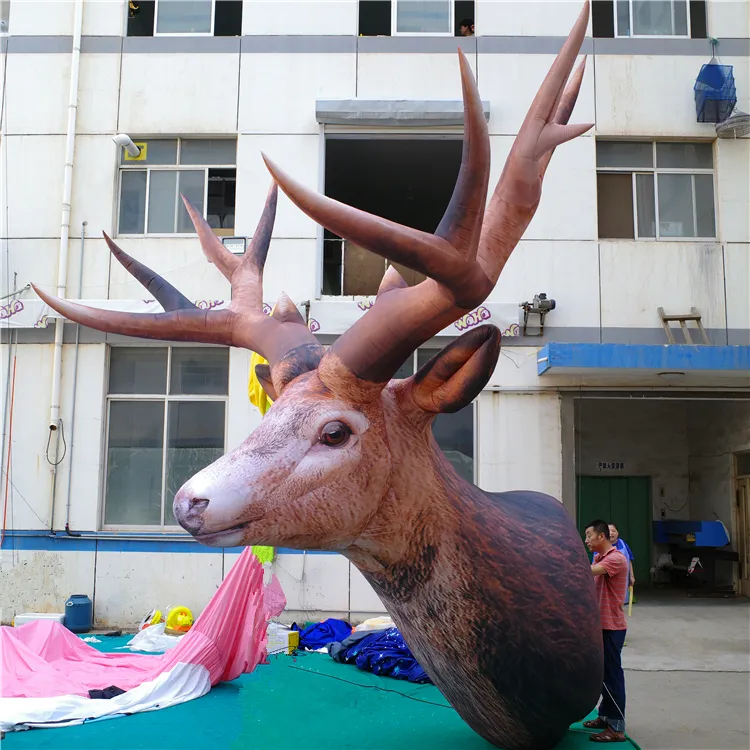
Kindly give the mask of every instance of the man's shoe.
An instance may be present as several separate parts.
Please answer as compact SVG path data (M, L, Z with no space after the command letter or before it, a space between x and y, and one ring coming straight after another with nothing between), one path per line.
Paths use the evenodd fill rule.
M614 743L625 742L626 738L624 732L617 732L608 726L602 733L589 736L589 741L600 743Z

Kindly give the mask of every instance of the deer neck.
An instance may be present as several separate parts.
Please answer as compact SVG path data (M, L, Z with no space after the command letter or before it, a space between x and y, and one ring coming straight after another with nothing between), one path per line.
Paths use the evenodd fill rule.
M417 589L427 585L442 566L446 546L455 549L454 540L459 521L456 498L459 491L465 492L470 486L458 477L434 441L429 423L417 428L400 420L391 420L387 429L391 456L391 476L374 517L360 536L345 553L382 594L408 600Z

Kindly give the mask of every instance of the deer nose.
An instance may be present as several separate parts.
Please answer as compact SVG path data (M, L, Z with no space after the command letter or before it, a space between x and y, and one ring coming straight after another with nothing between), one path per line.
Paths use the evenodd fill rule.
M175 517L182 527L192 534L197 533L203 524L203 513L209 505L209 500L205 498L191 496L183 487L175 496L173 504L173 510Z

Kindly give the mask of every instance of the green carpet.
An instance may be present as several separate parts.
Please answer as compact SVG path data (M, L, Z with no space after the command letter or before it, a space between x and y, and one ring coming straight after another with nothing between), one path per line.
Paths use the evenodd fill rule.
M218 686L203 698L172 708L68 728L31 730L7 735L2 750L70 750L142 750L384 750L488 750L492 747L467 727L434 686L419 686L362 672L353 666L338 664L325 654L302 654L296 657L272 656L270 665L260 665L254 673ZM556 750L581 750L594 747L579 724L573 726ZM112 651L130 638L104 638L96 647L103 651ZM629 743L620 747L638 747Z

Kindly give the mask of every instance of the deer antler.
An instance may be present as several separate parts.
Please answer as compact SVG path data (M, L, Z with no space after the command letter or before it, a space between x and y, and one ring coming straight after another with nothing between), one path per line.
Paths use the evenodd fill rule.
M338 236L430 277L411 289L391 267L382 282L375 305L333 344L321 366L321 374L333 385L348 372L379 390L416 348L486 299L495 285L502 268L533 217L540 199L542 178L555 147L587 131L592 125L567 125L579 91L583 74L583 63L566 90L565 85L586 32L590 10L587 2L536 96L520 130L485 216L485 205L489 175L489 136L476 83L463 53L459 50L464 106L464 145L460 171L451 201L434 235L385 220L318 194L297 183L267 158L266 165L284 192L305 213Z
M183 197L186 207L198 234L203 251L231 283L232 300L227 310L200 310L160 276L125 253L105 234L105 239L114 257L140 282L148 289L165 309L164 313L129 313L98 309L59 299L33 286L37 294L51 307L70 320L101 331L145 338L229 345L250 349L259 353L268 360L273 371L289 353L302 346L305 351L303 359L307 369L318 362L323 351L292 302L283 294L272 317L262 312L262 277L275 217L278 190L275 183L269 191L264 209L249 248L241 260L223 246L200 213ZM279 393L290 376L299 373L300 365L298 361L294 367L280 367L279 377L274 371L274 386Z

